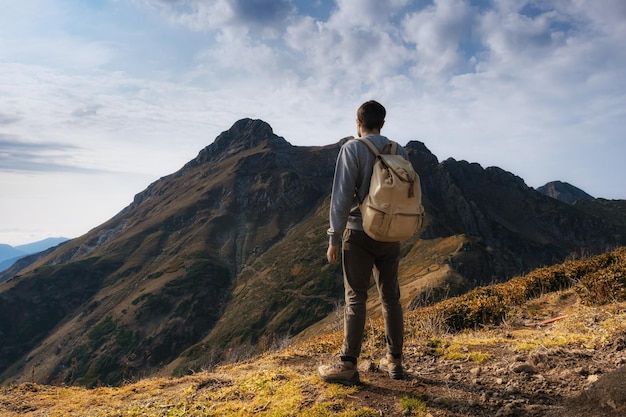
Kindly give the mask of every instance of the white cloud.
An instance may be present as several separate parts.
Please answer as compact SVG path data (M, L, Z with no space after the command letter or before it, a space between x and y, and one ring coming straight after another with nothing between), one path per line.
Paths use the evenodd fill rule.
M429 83L428 79L445 79L465 66L461 52L461 42L472 37L471 25L474 19L473 12L467 2L460 0L436 0L434 4L421 11L408 14L403 21L404 38L415 46L416 56L416 62L411 72L418 78L424 79L425 83Z

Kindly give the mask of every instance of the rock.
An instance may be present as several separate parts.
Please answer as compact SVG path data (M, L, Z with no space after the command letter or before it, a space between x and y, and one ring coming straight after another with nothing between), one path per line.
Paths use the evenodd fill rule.
M591 375L590 374L587 378L587 381L590 383L594 383L598 381L599 379L599 375L595 374Z
M365 372L368 371L378 371L379 369L377 364L372 361L368 360L363 360L359 362L358 369Z
M480 376L482 369L479 367L475 367L470 370L470 374L476 377Z
M498 410L495 416L497 417L514 416L516 413L516 405L512 403L507 403L509 404L506 404Z
M515 373L519 373L532 374L537 373L536 369L531 365L527 363L523 363L518 365L516 364L513 365L512 369Z

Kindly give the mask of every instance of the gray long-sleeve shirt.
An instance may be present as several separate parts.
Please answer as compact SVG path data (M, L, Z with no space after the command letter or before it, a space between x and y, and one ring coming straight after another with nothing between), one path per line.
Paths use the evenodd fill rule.
M348 140L341 148L337 158L333 183L330 210L330 227L328 231L330 245L338 246L344 229L363 230L361 214L359 208L359 202L364 200L368 193L375 157L366 145L357 140ZM380 152L386 144L390 142L385 136L374 134L365 135L377 148ZM408 159L408 155L402 146L398 146L398 153Z

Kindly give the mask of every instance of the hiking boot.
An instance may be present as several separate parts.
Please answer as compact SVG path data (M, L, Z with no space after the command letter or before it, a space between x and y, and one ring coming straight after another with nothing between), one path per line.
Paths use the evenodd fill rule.
M337 383L347 385L355 385L360 384L359 374L355 364L349 361L338 361L337 363L330 365L317 367L319 376L323 381L331 383Z
M402 358L394 358L391 354L387 354L379 363L379 369L382 371L386 371L392 379L396 379L396 380L404 378L404 373L402 365Z

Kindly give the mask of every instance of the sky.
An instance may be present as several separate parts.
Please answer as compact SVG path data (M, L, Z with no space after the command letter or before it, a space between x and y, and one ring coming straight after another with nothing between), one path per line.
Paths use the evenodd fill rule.
M328 145L355 133L356 108L363 102L374 98L388 108L383 134L403 145L412 140L422 141L440 161L450 158L503 168L535 188L556 180L568 182L595 197L626 200L626 46L626 1L620 0L139 0L0 0L0 242L14 246L52 237L78 237L116 215L153 181L175 172L241 118L262 119L294 146Z

